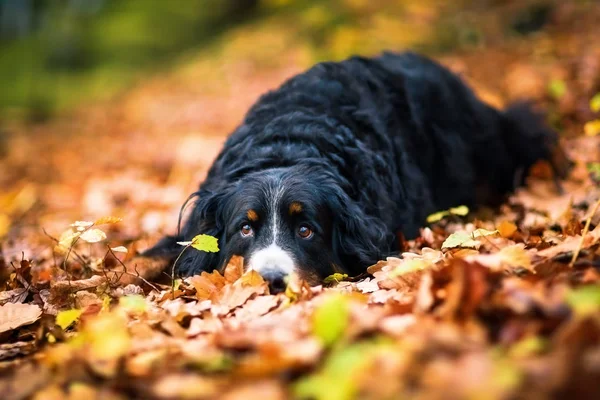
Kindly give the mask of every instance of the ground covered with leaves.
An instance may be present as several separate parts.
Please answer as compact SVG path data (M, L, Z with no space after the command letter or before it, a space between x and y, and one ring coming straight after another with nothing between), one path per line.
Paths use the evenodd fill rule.
M556 15L549 32L442 57L441 61L464 76L483 98L498 106L526 95L541 104L563 137L564 148L575 165L559 191L546 164L537 166L527 184L497 209L467 210L462 206L433 215L417 239L405 243L405 253L378 262L362 277L333 276L317 288L292 278L285 293L271 295L263 279L256 272L243 273L241 259L233 259L222 274L213 272L171 282L168 269L162 283L142 281L125 286L123 277L135 278L135 272L123 272L138 253L175 228L179 206L203 177L225 137L258 95L306 66L305 47L270 34L272 27L242 29L229 33L219 56L195 58L168 74L147 81L108 103L83 107L57 120L38 125L14 125L4 142L0 168L0 392L5 399L121 398L318 399L324 400L414 398L544 398L570 395L596 399L600 394L600 125L597 121L600 104L600 47L594 35L600 10L563 7ZM256 59L245 45L263 40L278 57Z

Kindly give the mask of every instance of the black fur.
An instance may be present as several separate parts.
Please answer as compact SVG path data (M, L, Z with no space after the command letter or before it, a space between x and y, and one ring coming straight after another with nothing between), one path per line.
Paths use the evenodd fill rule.
M173 258L182 250L174 241L189 240L200 232L218 237L221 251L215 255L188 249L178 262L179 274L187 275L222 267L233 254L248 256L258 244L260 233L267 225L252 225L255 236L251 240L241 239L239 228L247 222L246 209L267 210L270 193L279 186L285 187L284 203L299 202L304 206L301 220L316 231L311 241L300 240L293 235L300 220L285 220L292 230L281 246L294 254L299 268L316 282L339 268L356 276L380 258L398 250L396 234L401 231L407 238L414 237L429 213L459 205L472 206L497 200L521 183L515 176L522 176L538 159L549 159L558 138L525 103L501 112L479 101L458 77L431 60L412 53L395 54L386 53L376 59L354 57L342 62L321 63L284 83L280 88L265 95L250 109L243 122L229 138L195 197L193 211L177 237L167 237L145 255L166 255Z

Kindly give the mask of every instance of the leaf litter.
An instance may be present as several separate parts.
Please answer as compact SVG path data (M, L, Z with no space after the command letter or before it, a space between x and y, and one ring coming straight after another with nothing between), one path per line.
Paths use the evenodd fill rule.
M187 112L163 126L168 114L161 114L154 123L140 117L159 110L165 84L175 85L184 104L196 99L202 88L188 89L189 79L173 77L141 87L108 109L83 111L70 124L108 134L57 139L56 132L63 134L63 123L37 128L46 133L27 143L16 140L0 165L12 175L2 178L9 189L0 198L0 237L6 237L0 250L0 391L6 399L107 398L334 399L440 398L599 397L600 368L600 212L591 212L600 196L596 171L600 143L593 115L573 124L574 110L564 118L565 131L577 131L564 143L575 165L560 194L548 176L535 176L494 213L458 207L433 214L417 239L404 242L404 252L369 267L369 276L357 280L339 273L331 276L322 286L312 287L292 276L285 292L273 296L258 273L243 271L243 260L235 257L223 271L214 271L170 282L169 271L156 281L143 281L132 266L144 263L136 256L174 226L181 201L204 176L213 156L185 156L190 143L217 151L222 140L208 137L231 130L236 119L266 87L272 87L298 68L286 68L276 72L251 74L256 83L236 92L238 103L232 104L231 97L201 99L201 110L217 110L199 122ZM570 80L550 78L553 93L540 95L550 109L565 107L564 99L574 86ZM183 244L190 251L218 251L218 242L204 236ZM482 55L466 55L459 62L476 76ZM586 94L585 102L596 113L599 99ZM152 140L160 151L138 151ZM174 141L171 132L185 132L180 142ZM49 157L31 158L28 154L53 154ZM243 86L244 76L229 77ZM206 132L190 132L200 124Z

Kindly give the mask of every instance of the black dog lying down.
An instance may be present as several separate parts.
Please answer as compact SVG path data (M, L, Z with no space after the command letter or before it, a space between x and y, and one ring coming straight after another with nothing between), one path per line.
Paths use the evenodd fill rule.
M167 237L143 255L174 258L183 250L176 241L186 241L201 233L218 237L221 250L216 254L187 249L176 267L181 276L222 268L233 255L243 255L246 268L255 269L268 279L274 291L284 289L284 277L293 271L314 284L336 271L357 275L386 255L398 251L397 233L413 238L429 213L459 205L475 205L499 200L523 181L524 174L538 159L549 159L558 139L525 104L499 111L479 101L458 77L433 61L412 53L397 54L387 53L373 59L354 57L345 61L321 63L284 83L280 88L265 95L251 108L241 126L230 136L204 182L193 196L196 200L193 210L178 236Z

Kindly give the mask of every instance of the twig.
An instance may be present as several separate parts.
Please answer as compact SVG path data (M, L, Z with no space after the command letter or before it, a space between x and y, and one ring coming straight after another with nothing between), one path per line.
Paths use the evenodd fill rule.
M117 257L112 249L107 243L108 252L117 260L117 261L123 268L123 274L134 276L140 279L145 283L158 292L160 292L160 291L157 287L141 276L137 269L137 265L134 265L134 269L136 273L137 274L133 274L128 271L126 265Z
M175 299L175 268L177 263L181 257L184 252L191 246L191 242L190 244L186 245L176 258L173 264L171 274L171 287L172 299Z
M593 217L600 206L600 198L595 204L593 209L587 219L583 230L581 239L579 244L573 255L571 262L569 263L569 267L573 267L582 248L586 236L589 230L590 225Z

